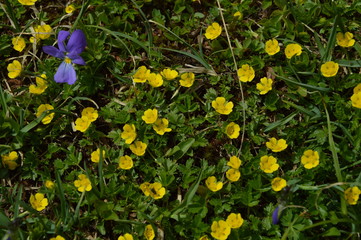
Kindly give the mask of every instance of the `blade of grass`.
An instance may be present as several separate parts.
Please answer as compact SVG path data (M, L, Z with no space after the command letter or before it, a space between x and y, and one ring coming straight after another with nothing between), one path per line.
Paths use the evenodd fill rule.
M20 204L22 197L23 189L21 185L19 186L18 184L18 188L14 188L14 191L18 190L16 200L14 206L14 215L13 219L16 219L19 215Z
M332 58L332 50L334 47L336 40L336 36L337 26L339 15L336 15L335 17L331 31L327 44L324 57L322 58L322 62L326 62L331 60Z
M361 60L340 60L336 62L340 65L338 66L347 67L355 67L360 68L361 66Z
M104 185L103 174L103 149L101 145L99 148L100 153L99 155L100 159L99 157L98 170L99 177L100 193L100 197L102 198L104 194L104 189L105 189Z
M317 44L318 48L321 58L322 60L324 57L325 53L325 49L322 43L321 42L319 37L317 33L315 32L314 31L314 36L316 44Z
M6 12L5 8L3 4L0 4L1 7L7 16L11 24L16 31L16 32L20 32L20 27L18 23L18 21L15 16L13 10L14 9L11 5L8 0L5 0L6 8L7 6L7 10Z
M60 198L61 216L62 222L63 222L65 227L68 222L68 214L67 207L68 207L67 203L65 199L64 190L62 186L62 184L59 172L56 168L55 170L56 178L57 189L59 200ZM65 232L65 229L64 230Z
M5 94L1 85L0 86L0 103L2 107L3 110L2 113L5 113L5 116L8 116L8 108L5 97Z
M314 117L316 114L313 112L307 109L292 102L287 101L285 100L281 100L285 103L289 105L303 113L312 117Z
M71 30L75 29L78 24L78 23L83 16L85 11L86 11L86 9L89 5L89 0L83 0L82 2L82 6L80 11L78 15L71 28Z
M307 88L308 89L324 92L328 92L331 90L328 88L319 87L311 85L298 82L294 81L284 77L277 75L276 76L276 77L281 79L289 83L295 84L295 85Z
M278 127L286 124L294 118L294 117L300 112L296 111L295 112L289 115L285 118L281 120L274 122L270 124L265 128L264 132L268 132Z

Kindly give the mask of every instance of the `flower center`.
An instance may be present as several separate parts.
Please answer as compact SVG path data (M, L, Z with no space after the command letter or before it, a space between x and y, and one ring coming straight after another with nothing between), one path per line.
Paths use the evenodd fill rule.
M64 61L66 62L64 63L71 64L71 62L72 62L70 58L66 57L65 57Z

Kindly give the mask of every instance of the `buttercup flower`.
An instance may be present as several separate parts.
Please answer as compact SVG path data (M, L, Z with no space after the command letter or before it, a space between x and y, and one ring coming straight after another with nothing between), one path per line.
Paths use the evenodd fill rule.
M123 156L122 155L119 159L119 164L118 168L122 169L127 170L131 169L133 166L133 162L132 158L127 155Z
M237 72L239 79L242 82L249 82L253 80L255 76L255 72L253 68L247 64L245 64L241 66L242 67L238 69Z
M212 101L212 106L218 113L222 114L227 115L231 113L233 109L233 102L229 101L230 102L226 102L226 99L223 97L217 97L216 100Z
M162 86L163 84L163 79L161 75L159 74L154 73L150 73L148 77L147 78L148 82L151 86L155 88L158 87Z
M33 94L41 94L45 91L48 86L48 85L45 79L47 79L47 76L45 74L41 74L41 76L40 77L36 77L36 85L32 84L29 87L29 92Z
M230 226L229 225L226 221L222 220L218 221L213 221L211 228L212 232L211 233L212 237L213 237L218 240L226 240L230 234L231 230Z
M180 85L184 87L191 87L193 84L195 80L195 76L194 73L190 72L186 73L183 73L180 77L182 78L179 81Z
M244 219L242 218L240 213L236 214L237 213L232 213L227 217L226 221L230 227L235 229L241 227L244 221Z
M91 155L91 161L95 163L98 163L100 160L100 150L98 147L97 150L92 152ZM102 153L102 158L104 161L105 155L105 150L103 150Z
M338 71L339 67L338 63L333 62L332 60L321 65L321 72L324 77L332 77L336 75Z
M54 238L50 238L50 240L65 240L65 238L61 237L63 236L58 235Z
M354 93L351 97L352 106L358 108L360 108L361 110L361 92L357 92L359 93Z
M38 39L42 39L42 40L46 39L50 37L52 32L52 29L50 25L46 25L47 24L43 25L39 25L34 27L35 34L35 38Z
M199 240L209 240L208 236L206 235L205 235L201 237L200 236Z
M237 169L241 166L242 162L237 156L232 156L227 163L227 165L231 167L232 168Z
M271 138L269 142L266 142L266 144L267 148L271 149L274 152L280 152L286 149L288 145L287 146L286 140L282 139L277 140L276 138Z
M19 0L17 1L23 5L25 5L29 6L34 5L37 0Z
M207 27L205 35L206 38L212 40L216 39L221 33L222 32L222 28L221 27L218 23L215 22L213 23L209 26Z
M137 135L136 133L136 129L134 124L125 124L123 127L123 132L121 134L121 138L124 139L126 144L130 144L135 140Z
M359 84L353 89L353 93L356 94L360 92L361 92L361 83Z
M75 6L71 4L71 5L66 6L65 11L68 15L69 14L71 13L75 10Z
M214 192L218 191L223 188L223 183L219 181L218 183L216 177L212 176L211 176L206 179L206 184L209 189Z
M349 32L343 33L340 32L336 34L336 36L337 44L342 47L350 47L354 45L355 44L355 40L353 38L353 34Z
M359 198L360 193L361 195L361 190L356 186L349 188L344 191L344 196L347 202L351 205L356 205Z
M227 170L226 175L227 179L231 181L232 182L238 181L241 175L239 170L237 169L232 168L232 169Z
M164 187L162 187L162 184L158 182L156 182L154 183L149 185L149 194L152 198L156 200L156 199L160 199L165 195L166 191Z
M2 164L11 170L17 169L15 168L18 167L18 165L16 161L18 158L18 153L15 151L13 151L9 153L1 156L2 160Z
M153 128L156 132L156 133L160 135L164 135L165 132L169 132L173 129L169 128L168 127L169 121L165 118L160 119L158 118L155 123L154 122L152 126Z
M317 151L309 150L305 150L301 158L301 162L304 166L306 169L310 169L315 167L318 166L319 162L319 155Z
M277 159L272 156L270 156L264 155L266 156L262 156L260 160L260 166L261 170L265 172L266 173L273 173L273 172L278 170L279 166L277 163Z
M145 196L150 196L150 188L149 188L151 184L149 182L145 182L141 184L139 188L141 189Z
M49 189L53 189L55 185L55 183L54 182L50 180L46 180L45 183L45 187Z
M13 79L14 78L15 78L20 75L20 74L22 70L22 66L20 62L16 60L15 59L12 63L8 64L7 69L9 73L8 72L8 77Z
M85 174L81 174L79 175L78 176L78 180L75 180L74 182L74 186L78 188L78 191L82 192L86 191L90 191L92 188L91 182L90 181Z
M259 90L261 95L263 95L267 93L271 90L272 90L272 86L273 80L266 77L264 77L260 79L260 83L258 83L256 84L256 88Z
M145 153L146 147L147 149L147 144L140 141L138 141L134 142L134 143L130 145L130 149L135 155L139 156L143 156Z
M171 68L168 68L164 69L161 73L161 75L167 80L172 80L176 78L177 76L178 78L178 72L175 70L169 69Z
M286 57L289 59L290 59L294 56L297 55L297 56L301 55L302 51L302 47L298 44L289 44L286 46L285 53Z
M52 110L55 108L51 105L47 104L41 104L37 109L36 116L39 117L41 116L43 112L49 110L47 111ZM50 113L45 116L42 120L42 122L44 125L49 124L52 120L55 114L54 112L52 113Z
M158 117L158 110L156 109L149 109L145 111L142 117L142 118L146 123L147 124L151 124L155 123Z
M117 240L133 240L133 236L131 234L127 233L122 236L119 236Z
M40 193L36 193L35 196L32 193L29 201L32 207L33 208L38 211L43 211L41 210L45 209L48 204L48 199L44 197L44 194Z
M280 191L285 187L287 186L287 183L285 179L278 177L277 177L273 179L271 183L272 187L273 190L276 191Z
M153 240L155 237L155 233L153 229L152 225L148 224L145 229L144 234L145 238L148 240Z
M75 130L82 131L80 132L85 132L89 127L91 125L91 121L87 118L89 117L84 116L80 118L78 118L76 119L75 124Z
M233 122L229 123L226 127L226 131L225 131L228 137L232 139L234 139L238 137L240 132L240 126L237 124Z
M266 40L265 46L265 50L267 54L272 56L273 55L274 55L280 51L280 47L278 41L275 39L271 39L267 41Z
M60 31L58 35L58 49L52 46L44 46L43 49L44 52L54 57L59 58L64 60L60 65L54 77L55 82L60 83L68 83L69 85L74 84L77 79L76 73L72 63L81 65L85 65L85 62L81 56L79 56L84 50L87 44L85 34L79 29L74 31L71 35L68 31ZM65 44L66 39L70 36L69 41Z
M133 82L138 83L142 83L146 82L146 81L150 74L150 70L149 70L144 66L140 66L142 67L139 67L137 71L133 76Z
M95 109L91 107L86 107L88 108L83 109L81 113L82 117L87 117L90 122L94 122L98 117L98 111Z
M24 38L20 37L16 37L12 38L12 40L13 48L17 51L22 52L26 45Z
M240 20L242 17L242 13L239 11L235 12L233 15L234 17L238 17Z

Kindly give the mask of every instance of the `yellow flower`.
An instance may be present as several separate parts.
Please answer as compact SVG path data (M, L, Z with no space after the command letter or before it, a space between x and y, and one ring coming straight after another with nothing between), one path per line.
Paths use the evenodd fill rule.
M356 205L359 198L360 193L361 195L361 190L356 186L354 186L354 187L346 189L344 193L344 196L347 202L351 205Z
M45 187L49 189L53 189L55 185L53 181L49 180L46 180L45 183Z
M122 236L119 236L117 240L133 240L133 236L131 234L127 233Z
M266 156L262 156L260 160L260 166L261 170L265 172L266 173L273 173L273 172L278 170L279 166L277 163L277 159L272 156L270 156L264 155Z
M256 84L256 88L259 90L261 95L263 95L267 93L271 90L272 90L272 86L273 80L266 77L264 77L260 79L260 83L258 83Z
M74 186L79 189L77 190L81 192L87 191L90 191L92 188L91 182L90 181L85 174L82 174L78 175L78 180L75 180L74 182Z
M240 81L243 82L249 82L253 80L255 76L255 72L253 68L247 64L245 64L241 66L242 67L238 69L237 73Z
M302 51L302 47L298 44L289 44L286 46L285 53L286 57L289 59L290 59L294 56L297 55L297 56L301 55Z
M135 140L137 135L136 133L136 129L134 124L125 124L123 127L123 132L121 134L121 138L124 139L126 144L130 144Z
M65 238L61 237L63 236L58 235L54 238L50 238L50 240L65 240Z
M90 122L94 122L98 117L98 111L95 109L91 107L86 107L88 108L83 109L81 113L82 117L87 117Z
M238 19L241 19L242 17L242 13L239 11L235 12L233 15L234 17L238 17Z
M118 168L122 169L127 170L131 169L133 166L133 162L132 158L127 155L123 156L122 155L119 159L119 164Z
M221 33L222 32L222 28L221 27L218 23L215 22L213 23L209 26L207 27L205 35L206 38L212 40L216 39Z
M147 124L151 124L155 123L158 117L158 110L156 109L149 109L145 111L142 117L142 118L146 123Z
M139 156L143 156L145 153L146 147L147 149L147 144L140 141L135 141L134 143L130 145L130 149L135 155Z
M23 5L28 5L29 6L34 5L37 0L19 0L17 1Z
M359 84L353 89L353 93L356 94L360 92L361 92L361 83Z
M33 208L38 211L43 211L41 210L45 209L48 204L48 199L43 196L45 195L41 193L37 193L36 192L35 197L32 193L30 199L30 203L32 207Z
M309 150L305 150L301 158L301 162L304 166L306 169L310 169L315 167L319 165L319 155L317 151Z
M361 92L357 92L359 93L354 93L351 97L352 106L358 108L360 108L361 110Z
M95 163L98 163L100 160L100 150L98 147L97 150L92 152L91 155L91 161ZM102 153L102 158L104 161L105 155L105 150L103 150Z
M237 156L232 156L227 163L227 165L231 167L232 168L237 169L241 166L242 162Z
M41 94L47 89L48 85L45 79L47 79L47 76L45 74L41 74L41 76L40 77L36 77L36 85L32 84L29 87L29 92L33 94Z
M155 233L153 229L152 225L148 224L145 229L144 234L145 238L148 240L153 240L155 237Z
M266 142L266 146L274 152L280 152L286 149L288 145L287 146L286 140L282 139L277 140L276 138L271 138L269 142Z
M12 40L13 48L17 51L22 52L26 45L24 38L20 37L16 37L12 38Z
M232 213L227 217L226 221L230 227L235 229L241 227L244 221L244 219L242 218L240 213L236 214L237 213Z
M140 189L141 189L145 196L150 196L150 188L149 188L151 184L149 182L145 182L140 185Z
M227 222L223 220L219 220L221 221L213 221L211 228L212 232L211 233L212 237L213 237L218 240L226 240L230 234L231 230L231 229Z
M22 66L20 62L16 60L15 59L12 63L8 64L7 69L9 73L8 72L8 77L13 79L14 78L15 78L20 75L20 74L22 70Z
M71 4L71 5L66 6L65 11L68 15L69 14L71 13L75 10L75 6Z
M206 184L209 189L214 192L218 191L223 188L223 183L221 182L217 182L217 181L216 177L212 176L206 179Z
M178 78L178 72L175 70L169 69L171 68L168 68L164 69L161 73L161 75L167 80L172 80L176 78L177 76Z
M229 123L226 127L226 133L229 138L234 139L238 137L240 132L240 126L237 124L233 122Z
M350 47L354 45L355 44L355 40L353 38L353 34L349 32L343 33L340 32L336 34L336 36L337 44L342 47Z
M52 32L52 29L50 25L46 25L46 24L44 25L39 25L35 27L34 28L35 34L35 38L38 39L42 39L42 40L46 39L50 37Z
M80 118L78 118L76 119L75 124L75 130L82 131L80 132L85 132L89 127L91 123L91 121L89 121L88 117L84 116Z
M226 175L227 179L231 181L232 182L238 181L241 175L239 170L237 169L232 169L234 168L227 170Z
M212 101L212 106L218 113L222 114L227 115L231 113L234 105L233 106L233 102L226 102L226 99L223 97L217 97L216 100Z
M336 63L332 61L329 61L321 65L321 72L324 77L332 77L336 75L338 71L339 67L338 63Z
M142 67L139 67L137 71L133 76L133 82L139 83L143 83L146 82L147 79L150 74L150 70L149 70L144 66L140 66Z
M18 153L15 151L13 151L5 155L0 156L2 157L2 163L3 165L8 167L11 170L17 169L15 168L19 166L18 165L16 161L18 158Z
M271 39L267 41L266 40L265 46L265 50L267 54L271 56L274 55L280 51L280 47L278 41L275 39Z
M156 200L156 199L160 199L165 195L166 191L164 187L162 187L162 184L158 182L156 182L154 183L149 185L149 194L152 198Z
M273 179L271 183L272 187L273 190L276 191L280 191L285 187L287 186L287 183L285 179L278 177L277 177Z
M209 240L208 236L206 235L205 235L201 237L200 236L199 240Z
M163 85L163 79L161 75L157 73L158 74L154 73L150 73L148 77L147 78L149 84L153 87L155 87L153 88L159 87Z
M161 119L157 119L155 123L152 126L154 130L155 130L157 134L162 135L164 135L165 132L169 132L173 129L169 128L168 127L169 121L165 118Z
M179 81L180 85L184 87L191 87L193 84L195 80L195 76L194 73L190 72L186 73L183 73L180 77L182 78Z
M52 110L55 108L51 105L47 104L41 104L37 109L36 116L39 117L41 116L43 112L49 110L47 111ZM49 124L52 120L55 114L54 112L48 114L42 119L42 123L45 124Z

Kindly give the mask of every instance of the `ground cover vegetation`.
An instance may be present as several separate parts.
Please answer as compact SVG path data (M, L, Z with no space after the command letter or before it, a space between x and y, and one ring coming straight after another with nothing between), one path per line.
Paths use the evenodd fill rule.
M143 239L202 239L360 239L361 215L359 196L361 192L360 123L361 116L360 33L361 5L360 1L276 0L255 1L211 0L134 0L110 1L88 0L79 1L5 0L0 3L1 33L0 40L1 74L0 97L0 207L0 239L116 239L120 240Z

